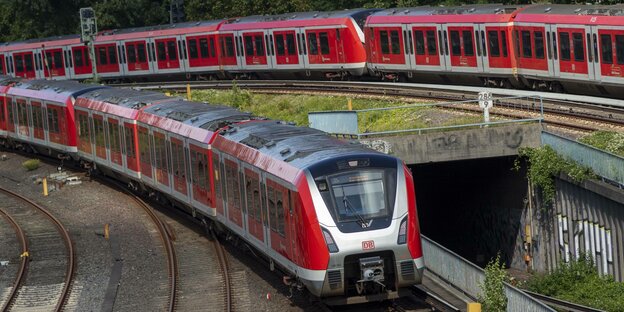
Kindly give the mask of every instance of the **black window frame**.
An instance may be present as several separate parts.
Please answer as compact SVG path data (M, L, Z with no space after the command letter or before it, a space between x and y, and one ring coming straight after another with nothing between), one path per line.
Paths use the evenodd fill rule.
M425 55L426 51L425 46L425 35L423 31L421 30L416 30L413 32L415 47L415 54L418 55Z
M499 36L499 32L496 30L490 30L488 31L487 32L487 38L490 57L500 57L501 53Z
M572 48L574 52L574 61L577 62L584 62L585 60L585 49L584 38L583 34L578 32L574 32L573 34L572 32L572 43L573 47Z
M559 40L560 60L563 61L570 61L571 59L570 38L570 33L566 32L560 32L559 35Z
M545 59L545 58L544 35L542 31L534 31L533 34L533 40L535 52L535 57L538 59Z

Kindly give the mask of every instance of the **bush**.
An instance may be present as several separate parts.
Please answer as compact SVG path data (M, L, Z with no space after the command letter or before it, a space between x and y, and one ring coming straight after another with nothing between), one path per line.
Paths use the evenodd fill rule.
M40 160L38 159L30 159L23 162L22 165L26 170L31 171L36 169L39 168L40 164Z
M480 286L482 293L479 297L484 312L497 312L506 311L508 299L505 294L504 281L508 278L504 266L500 261L500 253L496 258L491 260L487 265L485 269L485 280Z
M526 284L526 288L531 291L568 301L608 311L624 311L624 284L615 281L611 276L601 277L598 273L594 263L593 258L589 255L582 254L578 259L573 259L568 263L561 262L556 270L549 274L533 276Z

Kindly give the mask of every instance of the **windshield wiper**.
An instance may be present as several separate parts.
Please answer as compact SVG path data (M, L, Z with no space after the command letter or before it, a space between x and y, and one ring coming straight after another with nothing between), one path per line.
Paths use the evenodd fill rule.
M362 224L366 224L367 223L361 215L355 210L350 202L347 197L348 196L343 196L343 205L344 205L346 209L350 210L359 220Z

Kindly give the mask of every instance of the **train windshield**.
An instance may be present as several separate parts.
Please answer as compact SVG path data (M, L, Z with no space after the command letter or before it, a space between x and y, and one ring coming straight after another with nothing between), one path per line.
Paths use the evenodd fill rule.
M352 171L328 177L329 187L331 194L331 198L333 202L334 214L338 222L343 222L354 221L365 222L370 219L388 216L393 210L389 207L387 197L388 189L385 176L396 170L372 169L366 169L368 170Z

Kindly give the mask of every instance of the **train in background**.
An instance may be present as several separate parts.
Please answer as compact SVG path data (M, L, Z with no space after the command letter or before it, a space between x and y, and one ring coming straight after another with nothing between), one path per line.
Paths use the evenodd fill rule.
M238 236L270 261L271 269L278 266L286 275L283 281L293 288L305 289L328 304L348 304L397 298L411 293L409 287L422 281L424 265L416 207L414 185L410 169L399 159L371 150L357 143L339 140L317 130L253 116L229 107L188 101L154 92L83 84L73 81L45 80L26 80L0 75L0 142L3 148L20 150L76 162L121 181L134 191L145 194L184 211L220 232Z
M129 81L175 79L249 79L264 78L341 79L376 78L393 81L413 81L437 83L451 83L520 88L599 95L620 98L624 96L624 5L556 5L546 4L522 6L493 4L452 7L434 7L398 8L386 10L360 9L329 12L308 12L196 22L99 32L95 45L95 60L98 73L107 81ZM0 74L27 78L86 79L92 76L91 61L87 48L76 35L0 44Z

